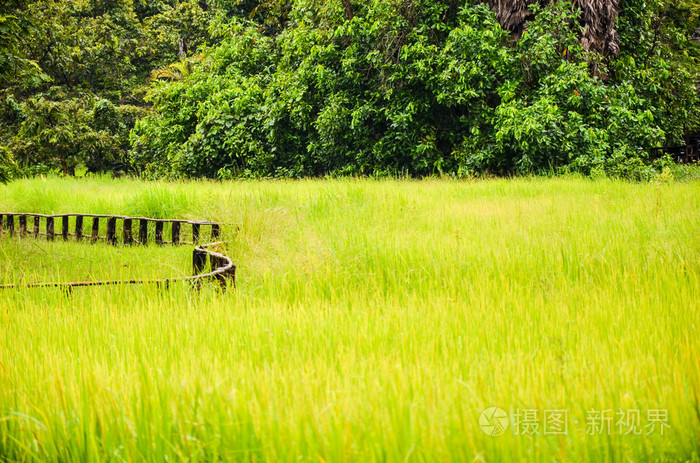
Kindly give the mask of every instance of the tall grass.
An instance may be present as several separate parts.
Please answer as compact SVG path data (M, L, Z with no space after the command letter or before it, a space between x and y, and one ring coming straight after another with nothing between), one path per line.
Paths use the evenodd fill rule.
M0 284L16 283L73 281L128 279L154 279L189 276L192 270L192 247L158 246L123 246L114 247L104 244L90 244L84 241L79 244L59 241L50 243L43 240L23 239L16 236L12 239L3 238L0 247Z
M23 181L0 188L0 210L40 208L16 192L41 189L57 200L51 212L82 210L93 212L127 211L140 196L153 212L159 208L153 188L166 197L186 196L185 218L204 216L239 226L224 229L237 268L238 290L223 295L210 286L197 295L181 284L166 289L149 286L80 289L69 296L58 290L23 289L0 293L0 455L9 460L125 461L444 461L700 461L699 297L700 293L700 183L633 184L608 180L526 179L465 182L349 180L149 184L127 180L75 182L51 179ZM623 435L613 423L611 432L589 434L587 425L594 410L640 410L642 427L650 410L668 411L664 432ZM479 429L480 413L492 405L511 412L539 410L539 434L489 436ZM567 410L567 434L544 435L543 412L549 409ZM0 241L1 258L12 259L17 241ZM143 273L160 272L149 263L156 253L142 249ZM41 244L47 252L68 253L75 245ZM163 257L178 268L177 254Z
M173 189L162 183L157 183L140 189L128 197L126 208L126 212L131 215L149 217L161 219L170 218L177 218L182 216L191 209L192 197L193 196L191 190L177 189Z

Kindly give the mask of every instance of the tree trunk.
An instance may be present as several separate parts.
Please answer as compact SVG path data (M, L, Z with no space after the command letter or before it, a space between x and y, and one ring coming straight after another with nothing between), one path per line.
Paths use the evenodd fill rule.
M343 0L343 4L345 8L346 12L347 20L351 20L353 18L353 14L351 6L350 0Z
M178 49L179 47L178 55L181 60L186 57L188 50L187 42L185 38L180 37L179 39L178 37Z

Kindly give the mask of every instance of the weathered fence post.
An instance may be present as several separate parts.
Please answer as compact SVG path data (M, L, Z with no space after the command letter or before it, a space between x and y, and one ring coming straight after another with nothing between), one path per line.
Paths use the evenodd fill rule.
M172 229L171 240L173 245L175 245L179 244L180 238L180 226L181 226L180 222L176 221L172 223Z
M155 240L156 244L160 245L163 244L163 222L161 221L157 221L156 223L155 236Z
M40 216L34 216L33 232L34 234L35 239L38 238L40 231Z
M107 225L106 236L108 244L116 245L116 217L110 217L107 221Z
M236 274L235 276L236 270L236 266L234 265L233 264L232 268L227 271L227 276L228 278L231 282L232 287L235 288L236 286L236 279L235 281Z
M75 229L75 233L76 241L80 241L82 239L83 229L83 216L79 214L76 218Z
M13 237L14 231L14 216L8 213L7 218L7 226L8 234Z
M139 222L139 240L140 244L145 245L147 245L148 239L148 220L142 218Z
M47 236L47 240L49 241L53 241L54 239L54 217L50 216L49 216L47 217L46 218Z
M226 264L219 257L212 254L210 254L210 262L212 271L224 266ZM219 283L223 291L227 290L226 289L226 279L225 274L217 274L215 277Z
M62 238L65 242L66 241L68 240L69 226L69 216L65 215L62 218Z
M194 277L202 273L205 267L207 260L207 253L199 248L195 247L193 254L193 271ZM198 290L201 286L201 278L197 278L192 281L194 288Z
M129 219L125 218L123 221L123 240L125 245L129 245L133 244L132 229L132 219L128 218Z
M91 238L92 243L96 242L99 238L99 217L94 217L92 223Z
M0 235L2 234L4 221L4 215L2 214L0 214Z
M27 216L25 215L20 215L19 218L19 222L20 236L24 237L27 233Z
M218 239L218 238L220 235L220 228L219 224L215 223L211 225L211 238L214 240Z
M193 244L194 242L195 246L199 239L200 229L200 224L196 223L192 223L192 228Z
M204 268L205 268L206 262L207 253L199 248L195 248L193 252L193 269L194 275L198 275L203 272Z

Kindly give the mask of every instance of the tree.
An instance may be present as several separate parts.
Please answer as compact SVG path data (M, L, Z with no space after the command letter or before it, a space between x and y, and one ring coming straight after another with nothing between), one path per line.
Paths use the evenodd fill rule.
M9 180L11 176L11 172L10 170L13 163L10 151L4 146L0 145L0 183L5 183Z
M615 81L629 83L640 97L644 99L656 121L662 121L667 145L681 143L683 135L700 129L700 44L692 39L700 24L700 18L697 3L690 1L654 0L620 0L621 11L618 30L620 34L621 50L619 57L608 65L610 73Z
M166 67L178 58L178 46L185 60L209 39L208 27L214 16L204 1L175 0L146 5L132 0L77 0L69 2L50 0L11 0L0 5L0 83L0 142L11 150L21 166L48 169L58 168L65 173L73 172L75 162L86 163L88 169L98 171L124 168L123 160L129 148L128 133L148 105L143 99L144 88L153 69ZM119 127L101 128L95 125L90 116L101 111L112 112ZM32 69L41 70L40 78L26 79L26 73ZM15 116L18 112L28 116L21 120Z
M103 160L114 160L119 148L115 142L115 138L106 131L98 129L100 115L96 115L94 109L86 105L87 99L81 98L58 98L51 100L44 97L30 99L25 105L26 118L10 146L19 162L24 165L43 165L47 167L58 167L64 175L74 175L76 167L80 164L88 164L96 159ZM110 123L114 123L110 117Z
M36 84L46 79L36 62L24 55L21 45L22 37L35 32L35 23L32 17L26 13L28 0L8 0L0 3L0 88L6 87L13 81L21 80L28 84Z
M10 0L0 4L0 89L5 89L12 81L19 81L27 85L33 85L45 79L36 63L26 58L22 53L20 44L22 36L32 31L32 23L22 12L28 3L23 0ZM5 91L0 90L0 98L5 99L4 104L0 104L0 114L8 115L8 119L0 119L0 182L5 182L9 180L11 171L15 169L11 151L6 146L12 126L16 123L16 115L19 108L14 100L7 95Z

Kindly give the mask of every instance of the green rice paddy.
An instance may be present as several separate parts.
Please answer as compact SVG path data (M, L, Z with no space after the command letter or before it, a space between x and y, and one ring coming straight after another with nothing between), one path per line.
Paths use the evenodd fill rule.
M221 221L228 253L237 265L237 289L223 293L211 284L194 293L187 284L75 288L70 294L54 288L0 290L0 461L307 461L322 462L427 461L508 462L543 461L700 461L700 181L636 183L570 178L476 180L336 180L148 183L129 179L28 179L0 187L0 210L7 212L127 214ZM191 247L129 247L12 237L0 236L0 283L96 279L109 277L150 278L188 275L191 271Z

